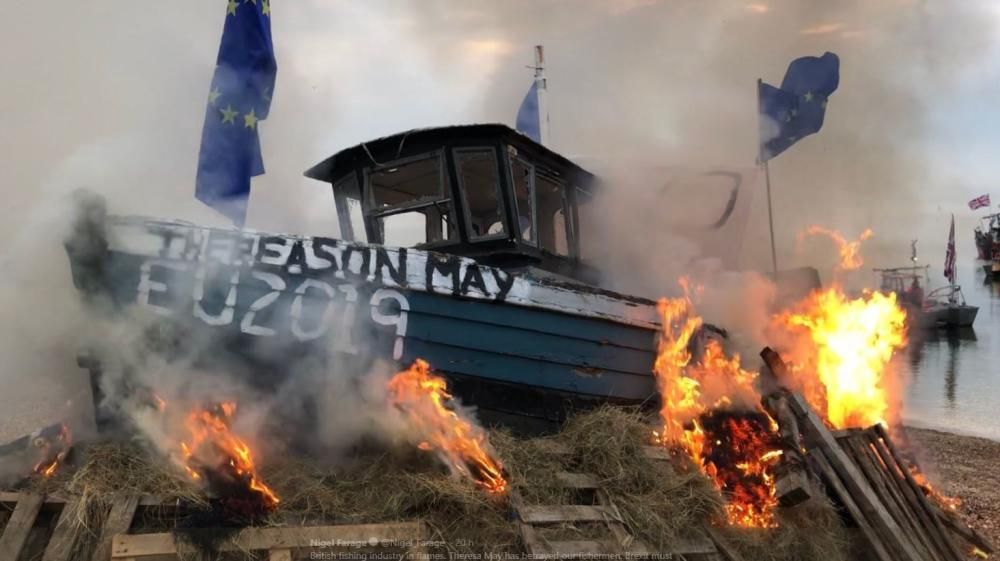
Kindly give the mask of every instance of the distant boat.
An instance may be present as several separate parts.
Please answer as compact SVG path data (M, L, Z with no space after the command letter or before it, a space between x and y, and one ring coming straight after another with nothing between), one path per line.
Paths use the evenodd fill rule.
M951 328L971 328L978 313L978 307L967 304L958 285L949 285L930 292L923 303L923 313L921 317L921 325L930 328L942 327Z
M944 276L949 280L949 286L933 290L927 297L923 305L925 321L930 322L934 325L952 328L971 327L978 312L978 307L968 305L965 300L957 281L955 230L954 215L952 215L944 267Z
M978 307L967 305L959 285L950 285L938 288L925 295L921 284L921 278L929 285L928 265L873 270L881 274L880 290L895 293L900 304L908 312L908 316L912 318L911 326L924 329L971 327L978 313Z
M974 231L976 246L979 260L990 261L996 261L995 256L1000 248L1000 213L996 213L981 217L981 221Z

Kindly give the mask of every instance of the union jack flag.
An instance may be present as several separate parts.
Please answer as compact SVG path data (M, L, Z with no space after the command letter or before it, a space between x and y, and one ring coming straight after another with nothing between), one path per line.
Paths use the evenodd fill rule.
M968 205L971 210L975 210L979 208L985 207L989 207L991 203L989 194L985 194L969 201Z
M948 279L951 284L955 283L956 273L955 269L956 261L955 238L954 215L952 215L949 237L944 268L944 276Z

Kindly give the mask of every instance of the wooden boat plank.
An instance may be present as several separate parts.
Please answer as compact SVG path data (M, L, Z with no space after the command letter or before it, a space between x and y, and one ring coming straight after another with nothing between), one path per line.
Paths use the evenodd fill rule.
M655 381L651 373L645 377L607 370L593 370L549 363L521 357L507 356L433 344L409 338L404 344L402 362L409 363L418 358L423 358L432 364L435 369L469 376L605 398L612 397L625 400L643 401L655 395Z
M604 343L574 338L552 333L548 330L548 324L577 321L550 317L543 323L536 324L535 330L529 331L524 329L470 321L466 319L437 316L425 314L414 307L409 314L406 338L500 354L509 354L561 364L627 372L648 377L655 358L654 349L638 350L619 346L610 340Z
M413 310L423 313L534 332L539 331L563 337L583 340L642 351L655 351L656 344L655 333L652 329L615 323L593 317L513 306L459 299L441 295L412 291L407 293Z

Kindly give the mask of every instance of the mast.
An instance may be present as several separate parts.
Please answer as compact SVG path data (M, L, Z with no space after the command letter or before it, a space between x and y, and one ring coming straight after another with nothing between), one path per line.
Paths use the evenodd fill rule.
M533 68L535 72L535 79L537 96L539 113L539 127L541 144L548 145L550 137L549 124L549 118L547 102L547 80L545 75L544 62L544 47L541 45L536 45L534 51L535 62Z
M777 266L772 205L770 175L768 161L764 156L764 146L758 133L758 164L763 168L765 176L768 213L768 218L771 248L772 264L772 269L775 282L777 282L778 267ZM762 79L757 79L757 86L758 118L759 120L758 127L761 131L762 109L761 93L762 83Z

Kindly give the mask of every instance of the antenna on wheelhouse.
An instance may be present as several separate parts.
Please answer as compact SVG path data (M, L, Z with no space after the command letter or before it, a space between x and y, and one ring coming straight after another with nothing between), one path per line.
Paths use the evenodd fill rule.
M550 128L547 98L547 79L545 75L545 70L544 49L543 45L536 45L534 49L535 64L534 62L535 80L537 88L537 94L539 110L539 120L541 144L548 145L550 140Z

